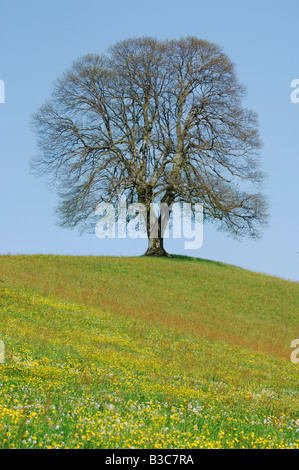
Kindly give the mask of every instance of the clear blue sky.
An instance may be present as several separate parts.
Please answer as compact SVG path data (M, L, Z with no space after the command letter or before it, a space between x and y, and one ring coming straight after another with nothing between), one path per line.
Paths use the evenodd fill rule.
M113 43L128 37L153 36L162 39L193 35L220 45L236 65L239 79L246 86L248 93L245 104L259 114L261 137L264 144L262 151L263 167L268 176L264 188L272 203L270 224L261 241L247 240L236 242L210 225L204 227L203 247L196 251L184 250L183 240L167 241L166 248L171 252L222 261L253 270L299 281L299 219L298 215L299 175L299 104L290 103L291 81L299 77L298 30L299 0L264 1L216 0L212 1L192 0L177 1L153 0L146 2L138 0L25 0L0 0L0 77L6 85L6 104L0 104L0 156L1 160L0 187L0 254L39 253L113 255L142 255L146 245L145 240L100 240L94 235L79 235L77 231L69 231L56 226L53 212L56 204L56 195L47 188L43 180L34 178L29 171L28 160L35 152L35 137L29 129L30 116L50 95L52 83L77 58L87 53L102 53Z

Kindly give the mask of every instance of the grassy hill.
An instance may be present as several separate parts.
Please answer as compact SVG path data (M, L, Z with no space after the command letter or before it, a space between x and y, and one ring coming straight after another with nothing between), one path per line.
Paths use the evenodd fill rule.
M0 256L0 337L5 343L5 364L0 364L0 448L65 448L118 448L239 448L299 448L298 364L290 362L291 340L298 338L299 284L216 262L177 256L170 259L50 256Z

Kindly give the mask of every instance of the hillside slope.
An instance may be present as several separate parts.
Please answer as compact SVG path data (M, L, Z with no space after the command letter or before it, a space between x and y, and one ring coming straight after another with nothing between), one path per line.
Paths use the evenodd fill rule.
M31 289L44 295L50 295L61 300L75 302L130 317L143 319L150 325L158 325L226 341L233 344L271 353L281 357L290 358L290 342L299 336L298 320L299 312L299 283L268 276L221 263L198 259L177 256L171 259L156 259L141 257L134 258L50 256L0 256L0 279L9 285Z
M0 258L0 338L5 342L5 364L0 364L0 448L66 448L117 448L239 448L299 448L298 365L290 362L290 341L298 336L298 284L268 277L223 264L191 259L104 258L43 256L6 256Z

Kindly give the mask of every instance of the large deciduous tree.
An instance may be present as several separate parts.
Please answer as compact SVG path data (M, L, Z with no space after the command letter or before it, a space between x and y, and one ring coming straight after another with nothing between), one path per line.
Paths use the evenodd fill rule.
M260 191L263 179L259 157L260 144L256 114L244 108L242 102L245 91L238 81L233 63L217 45L193 37L163 41L145 37L121 41L111 47L106 55L87 55L77 61L55 82L51 99L38 110L33 119L38 141L38 153L31 162L36 172L49 176L56 185L60 199L58 210L61 225L69 227L88 227L93 218L96 206L101 202L115 203L120 194L125 194L128 201L142 203L146 207L149 244L146 255L167 255L163 245L163 231L161 225L161 216L157 215L158 234L153 238L150 233L150 204L157 201L170 205L176 202L203 203L204 219L217 222L219 228L237 235L258 236L267 218L267 201Z

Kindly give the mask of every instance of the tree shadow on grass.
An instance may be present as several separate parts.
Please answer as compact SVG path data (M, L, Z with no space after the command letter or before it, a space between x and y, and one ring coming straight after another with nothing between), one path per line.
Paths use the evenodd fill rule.
M175 260L192 262L199 263L211 264L212 265L222 267L224 268L235 267L222 262L205 259L187 256L185 255L177 255L171 254L171 258L167 258L170 260Z

